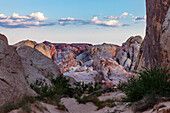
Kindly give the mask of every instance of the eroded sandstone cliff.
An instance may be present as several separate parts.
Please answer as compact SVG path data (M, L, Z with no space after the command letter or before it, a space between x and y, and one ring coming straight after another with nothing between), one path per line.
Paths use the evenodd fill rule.
M150 67L156 66L169 67L170 65L170 24L170 1L168 0L146 0L146 5L147 11L146 9L147 15L147 22L146 35L141 47L140 50L138 57L139 57L137 62L136 63L135 69L139 69L143 66Z
M27 96L34 95L34 91L30 89L28 84L27 83L25 79L24 73L24 69L22 65L21 59L17 53L16 49L13 47L8 45L7 42L8 42L5 36L1 38L0 39L0 107L4 105L9 103L13 103L19 101L23 96Z

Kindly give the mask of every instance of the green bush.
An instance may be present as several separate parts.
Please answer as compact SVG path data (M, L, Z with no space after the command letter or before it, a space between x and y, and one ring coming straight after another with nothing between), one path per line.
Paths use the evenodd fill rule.
M86 98L85 96L82 100L81 96L84 94L89 94L98 90L102 88L102 83L98 82L93 85L93 83L90 83L86 84L83 82L78 82L74 84L73 89L70 83L70 79L68 79L62 75L59 76L50 80L51 81L51 85L47 85L45 82L45 80L36 80L36 82L35 83L30 85L33 90L36 91L37 95L38 93L39 95L37 98L47 103L56 105L59 107L57 108L66 109L60 103L60 98L65 97L63 96L68 96L72 98L73 97L79 101L81 103L85 103L92 100L95 101L97 99L93 95L92 97L93 99L91 100L91 97ZM98 92L97 94L99 94Z
M62 95L64 94L71 95L73 90L71 87L70 83L70 79L68 79L62 75L59 76L54 79L51 79L52 86L53 88L52 89L54 90L55 94Z
M87 93L89 94L98 90L102 89L102 83L100 82L96 82L93 86L93 83L90 83L86 84L83 82L78 82L74 84L75 88L74 89L74 94L77 96L82 96L82 94Z
M71 87L70 83L69 82L70 80L65 77L61 75L57 77L50 80L51 81L51 85L46 84L44 80L36 80L36 82L35 83L30 85L31 88L35 91L36 91L37 94L39 94L38 98L42 100L45 98L52 98L56 95L60 95L60 96L64 94L69 95L71 95L73 90Z
M38 98L41 100L46 97L51 98L55 95L55 91L54 91L52 86L51 85L47 85L44 81L44 80L39 79L41 80L36 80L36 82L35 83L30 85L31 88L38 94L39 94Z
M155 68L147 69L149 68L144 68L138 72L136 73L139 74L139 77L131 77L128 81L127 83L123 83L118 87L123 91L124 91L127 96L128 97L124 100L127 101L133 102L141 100L144 97L150 94L156 94L165 95L169 95L170 93L170 82L168 81L170 78L170 74L168 74L169 70L169 69L154 67Z

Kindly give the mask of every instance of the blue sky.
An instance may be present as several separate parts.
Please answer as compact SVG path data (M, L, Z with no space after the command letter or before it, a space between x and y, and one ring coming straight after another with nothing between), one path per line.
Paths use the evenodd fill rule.
M107 42L106 43L122 44L128 38L133 35L139 35L144 36L145 32L145 22L146 17L145 4L145 0L0 0L1 5L0 10L0 33L6 34L11 45L21 40L29 39L34 40L38 42L42 42L45 40L58 43L63 42L69 43L76 42L86 43L86 42L95 44Z

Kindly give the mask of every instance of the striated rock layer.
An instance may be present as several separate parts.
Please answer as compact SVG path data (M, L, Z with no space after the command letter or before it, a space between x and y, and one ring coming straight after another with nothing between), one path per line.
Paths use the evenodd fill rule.
M21 59L17 53L16 49L14 47L7 45L7 42L5 38L5 42L3 41L4 39L0 37L0 107L11 102L16 102L20 100L23 96L28 95L33 95L34 93L29 87L25 79L24 74L24 69L22 65Z
M146 4L147 10L146 9L147 15L147 22L146 35L141 47L140 50L138 57L139 57L137 62L136 63L135 69L138 69L143 66L150 67L157 66L168 67L166 66L170 67L170 6L170 1L168 0L146 0Z

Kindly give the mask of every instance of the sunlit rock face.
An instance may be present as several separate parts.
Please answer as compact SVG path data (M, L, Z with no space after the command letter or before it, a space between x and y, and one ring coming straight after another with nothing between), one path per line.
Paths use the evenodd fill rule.
M96 45L89 48L88 49L88 50L76 57L77 60L81 60L83 62L87 62L87 61L96 59L101 58L114 58L115 54L116 54L116 50L119 46L118 45L110 44L103 43L102 45Z
M61 74L58 67L51 59L44 55L39 51L30 47L26 46L24 46L17 49L17 51L18 53L21 58L22 64L24 68L24 73L26 76L27 80L29 84L34 83L35 83L36 80L40 80L41 79L45 81L46 83L50 84L49 78L54 78L60 75Z
M14 103L20 100L23 96L27 95L29 96L34 95L34 93L29 87L29 86L26 81L24 73L24 69L22 65L21 59L16 50L14 47L8 45L7 43L7 39L4 40L4 37L0 37L0 107L11 102Z
M87 50L88 47L93 46L90 44L68 44L56 43L52 43L45 41L46 42L42 42L47 45L50 50L50 53L53 60L58 66L59 67L61 72L63 73L68 72L73 69L72 68L72 67L76 67L80 65L81 65L81 61L77 61L76 58L76 56L82 53Z
M139 51L139 49L143 40L141 36L133 36L129 38L126 42L122 44L122 46L118 48L116 53L116 57L115 57L117 62L121 65L128 71L132 71L134 69L135 63L136 62Z
M127 78L132 75L130 74L132 73L127 72L124 68L124 67L118 64L117 62L110 58L108 59L101 58L99 59L95 59L92 65L95 70L100 74L97 75L101 77L98 78L101 78L102 77L105 84L109 87L117 86L119 83L120 82L126 82Z
M170 1L168 0L146 0L146 4L147 22L146 35L139 52L138 60L136 63L135 69L139 69L144 66L149 67L149 68L155 66L170 67L170 26Z
M125 70L130 70L131 67L134 62L138 52L142 39L140 36L135 36L137 37L132 37L128 40L121 46L116 45L112 44L108 44L104 43L105 44L97 45L93 46L89 44L73 44L75 45L69 44L55 44L48 42L44 42L50 50L50 54L53 60L58 66L61 72L62 73L66 76L68 76L72 77L77 81L91 82L95 82L98 81L103 82L108 86L115 86L121 81L126 81L127 79L131 74ZM131 55L130 57L126 56L126 58L123 62L123 53L121 53L121 50L127 54ZM121 62L116 62L119 60L113 60L116 59L116 58L122 60L122 64L118 64ZM125 51L122 50L124 49Z
M13 45L18 49L25 46L28 46L32 48L36 49L46 56L50 58L51 58L50 50L49 49L46 45L42 43L38 43L34 41L27 40L19 42Z

